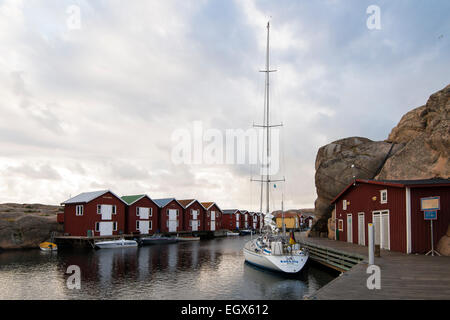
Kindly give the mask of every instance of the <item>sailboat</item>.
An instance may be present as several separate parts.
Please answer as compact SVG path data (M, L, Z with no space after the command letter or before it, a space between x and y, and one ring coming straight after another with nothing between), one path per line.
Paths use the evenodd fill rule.
M269 101L269 74L276 70L270 70L269 65L269 36L270 24L268 21L267 26L266 70L262 70L266 73L265 82L266 87L265 94L265 107L264 124L256 127L262 127L265 131L267 141L265 153L266 155L266 174L263 173L260 180L251 180L261 182L261 192L260 211L262 211L263 196L263 185L266 184L266 211L263 215L264 219L264 227L258 237L254 238L246 243L243 250L245 259L248 263L274 271L286 273L296 273L302 270L308 259L308 252L297 244L291 239L286 238L283 220L283 231L282 235L273 220L273 216L270 212L269 199L270 185L275 182L284 180L271 179L269 158L270 160L270 150L269 146L270 136L270 128L275 126L270 124Z

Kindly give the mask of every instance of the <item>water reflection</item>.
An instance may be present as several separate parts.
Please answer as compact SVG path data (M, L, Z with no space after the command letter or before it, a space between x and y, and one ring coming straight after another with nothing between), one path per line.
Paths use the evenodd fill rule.
M242 247L248 237L236 237L163 245L148 246L139 248L107 249L84 251L62 251L55 254L43 254L39 251L9 252L0 254L0 281L2 289L0 295L0 299L106 299L300 299L306 294L310 294L332 279L332 275L311 266L307 267L300 275L287 276L257 268L244 262ZM65 274L68 265L78 265L81 270L81 290L69 290L66 286L66 281L69 275ZM48 292L48 296L42 297L42 292Z

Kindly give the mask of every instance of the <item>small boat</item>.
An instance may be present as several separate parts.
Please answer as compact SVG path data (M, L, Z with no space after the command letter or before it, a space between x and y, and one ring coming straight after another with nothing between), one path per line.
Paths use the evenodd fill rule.
M129 240L121 239L119 240L112 240L95 242L95 247L99 249L108 248L118 248L133 247L137 247L138 245L137 241L133 240Z
M165 244L175 243L178 241L177 238L173 237L157 236L154 236L150 237L144 237L140 239L143 246L144 245L148 245Z
M240 235L247 235L252 233L254 231L250 230L246 229L247 230L240 230Z
M227 236L238 236L241 234L238 232L227 231Z
M39 246L42 251L57 251L57 245L55 243L49 242L43 242L42 244L41 242Z
M188 236L184 236L180 237L175 238L179 241L199 241L200 239L200 237Z

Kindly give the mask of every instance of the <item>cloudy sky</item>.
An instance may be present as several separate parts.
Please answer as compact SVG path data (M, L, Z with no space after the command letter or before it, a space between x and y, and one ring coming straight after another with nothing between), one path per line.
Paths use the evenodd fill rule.
M247 129L263 119L264 74L257 72L265 67L266 22L271 20L271 65L279 71L272 74L271 101L273 123L283 121L279 176L286 175L285 208L312 207L316 196L314 182L314 162L318 147L338 139L351 136L364 136L376 141L385 139L404 113L425 103L429 95L450 83L450 1L424 1L336 0L310 1L290 0L272 1L240 0L117 1L113 0L0 0L0 202L39 203L57 204L81 192L109 189L120 195L146 193L153 197L197 198L203 201L216 201L222 208L239 207L255 210L259 208L259 184L248 181L256 171L253 166L237 165L175 164L171 158L174 146L173 133L179 129L192 130L194 121L200 121L204 129ZM380 29L368 29L366 8L376 4L380 9ZM272 199L278 207L282 188L273 191Z

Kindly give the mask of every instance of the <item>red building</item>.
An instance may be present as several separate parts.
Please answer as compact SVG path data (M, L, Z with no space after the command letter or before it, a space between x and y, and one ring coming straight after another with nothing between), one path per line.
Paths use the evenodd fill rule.
M250 225L251 229L256 230L260 229L259 228L259 214L255 212L251 212L249 213L250 217Z
M101 191L82 193L61 203L64 207L64 233L73 236L86 236L90 235L97 236L117 235L125 233L125 224L126 208L127 204L120 198L112 192L108 190Z
M129 234L134 233L147 234L151 234L155 233L158 228L158 206L151 198L144 194L140 195L135 195L123 196L121 199L127 203L126 214L125 232Z
M216 203L212 202L202 202L203 208L204 206L206 210L206 214L204 218L204 230L207 231L214 231L222 229L222 223L223 213Z
M222 223L223 228L230 230L234 230L239 229L240 225L240 213L238 209L229 209L227 210L223 210L223 214Z
M183 207L183 219L184 223L183 228L184 231L204 231L204 220L206 209L198 200L192 199L188 199L184 200L177 200Z
M430 221L424 219L424 213L421 209L421 200L425 198L438 197L440 201L440 208L437 212L437 219L433 221L433 235L435 248L440 238L446 233L450 220L450 179L402 180L379 181L375 180L357 180L345 188L331 203L335 205L336 239L362 245L368 245L368 224L373 223L375 230L375 243L384 249L407 253L425 253L431 250L431 234Z
M158 215L158 232L176 232L183 231L183 213L184 207L174 198L166 198L162 199L154 199L153 201L157 204L159 208Z
M239 210L240 214L240 229L249 229L250 225L249 216L249 212L246 210Z

